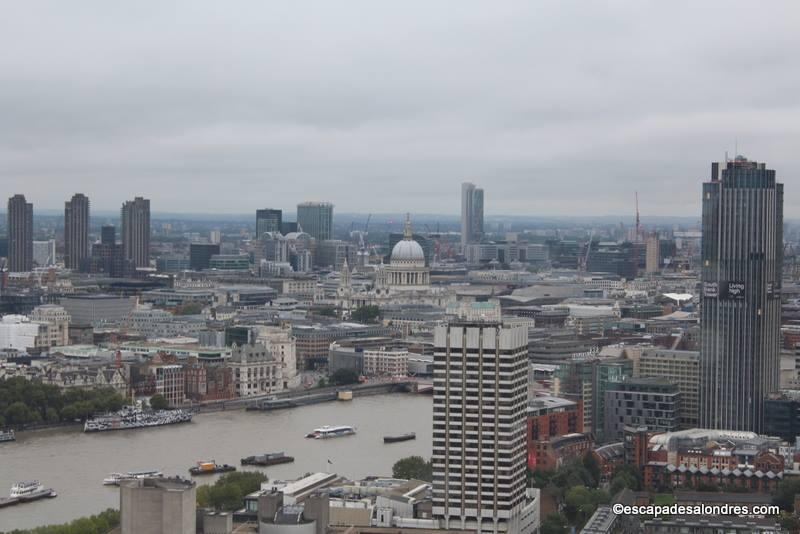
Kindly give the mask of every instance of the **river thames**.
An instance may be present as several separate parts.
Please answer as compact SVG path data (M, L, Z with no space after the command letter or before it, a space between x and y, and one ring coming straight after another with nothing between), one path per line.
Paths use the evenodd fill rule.
M17 442L0 444L0 494L6 496L12 485L19 481L35 479L58 492L58 497L0 509L0 532L66 522L76 518L119 506L118 488L101 484L110 472L158 469L166 475L188 476L188 469L199 460L211 460L238 466L242 457L268 452L283 451L296 458L294 463L261 468L247 466L247 470L261 470L271 479L295 478L312 471L330 471L355 479L371 475L391 475L391 467L396 460L412 454L430 458L432 445L432 401L430 397L410 394L391 394L356 398L350 402L332 402L272 412L227 411L196 415L191 423L137 430L85 434L77 427L19 433ZM357 435L327 440L305 439L305 434L316 427L339 424L356 426ZM416 432L417 440L385 445L382 440L383 435ZM217 475L197 477L198 484L213 483Z

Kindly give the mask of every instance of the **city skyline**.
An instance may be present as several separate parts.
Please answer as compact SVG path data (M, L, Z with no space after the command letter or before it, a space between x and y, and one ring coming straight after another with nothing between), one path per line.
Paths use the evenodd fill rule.
M800 173L793 149L799 144L797 89L800 83L790 51L798 49L798 6L789 2L769 10L743 1L649 7L542 5L513 2L489 9L475 1L462 3L459 10L424 5L404 4L390 9L357 2L338 8L322 5L315 10L254 4L243 10L220 10L211 2L197 2L183 12L185 24L173 27L172 9L155 5L134 10L103 3L76 12L51 1L45 10L23 5L11 12L3 35L11 48L25 50L25 56L0 59L4 80L1 168L5 185L16 193L38 182L35 204L56 209L77 189L92 197L94 210L113 209L119 198L140 195L187 212L250 212L265 205L287 208L310 197L332 201L340 212L404 210L459 212L450 192L465 180L480 183L493 193L486 214L630 214L637 189L643 213L689 215L701 210L696 193L707 161L740 152L771 163L789 178ZM787 192L787 217L799 217L800 192ZM134 19L159 21L145 39ZM760 36L744 42L730 37L739 34ZM310 28L316 39L302 38Z
M800 2L723 0L657 2L483 1L382 3L368 0L282 2L190 0L138 2L13 2L0 23L5 53L0 59L0 384L0 528L22 534L45 531L115 534L615 534L800 533L800 186L800 68Z

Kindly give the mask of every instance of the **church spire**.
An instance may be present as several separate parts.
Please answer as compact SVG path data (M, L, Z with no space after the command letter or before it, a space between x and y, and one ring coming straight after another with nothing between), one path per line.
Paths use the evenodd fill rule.
M412 232L410 219L410 215L411 214L407 213L404 229L404 239L407 240L412 240Z

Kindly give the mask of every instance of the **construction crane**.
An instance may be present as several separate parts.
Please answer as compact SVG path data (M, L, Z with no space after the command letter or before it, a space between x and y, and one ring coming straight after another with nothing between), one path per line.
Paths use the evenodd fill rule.
M588 265L589 257L591 249L593 237L595 232L594 228L590 231L590 235L587 244L586 253L584 258L583 267L584 272L588 271Z

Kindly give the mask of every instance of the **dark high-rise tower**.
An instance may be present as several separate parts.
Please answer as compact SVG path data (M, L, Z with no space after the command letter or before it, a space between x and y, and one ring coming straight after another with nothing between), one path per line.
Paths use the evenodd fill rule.
M256 211L256 238L258 239L264 232L281 232L282 220L282 211L275 209L260 209Z
M101 228L101 243L105 245L116 245L116 229L114 225L103 225Z
M10 198L9 197L7 215L8 247L8 253L9 271L14 272L22 272L31 271L33 266L33 204L27 203L24 195L18 194Z
M150 201L141 197L137 197L132 201L126 201L123 205L121 211L122 243L124 260L129 261L135 267L149 267L150 225Z
M69 269L77 270L82 268L89 255L89 217L90 203L88 197L79 193L74 195L71 200L65 202L65 266Z
M702 278L703 292L701 322L702 339L701 362L701 427L762 432L764 427L764 398L779 389L779 372L783 238L783 184L776 183L775 171L766 169L765 165L737 156L735 160L721 164L713 162L711 180L703 184L702 245Z

